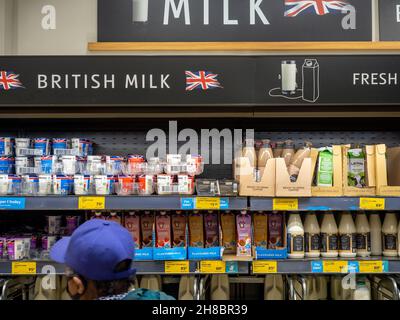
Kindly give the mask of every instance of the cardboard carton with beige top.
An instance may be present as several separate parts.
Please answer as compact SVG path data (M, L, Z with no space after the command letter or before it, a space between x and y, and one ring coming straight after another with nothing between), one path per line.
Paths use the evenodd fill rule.
M343 178L342 167L343 163L342 156L342 147L338 145L333 145L332 148L332 186L312 186L311 190L312 192L312 196L321 197L336 197L343 196ZM312 168L311 173L314 179L315 174L318 174L315 169L318 165L319 150L313 147L311 151Z
M382 196L387 196L400 197L400 147L395 147L389 148L384 144L375 145L376 184L377 195Z
M376 194L375 164L375 145L369 145L365 146L365 175L366 177L365 186L361 187L349 186L348 181L349 169L349 163L348 152L350 149L350 145L342 145L343 161L343 190L344 196L358 197L367 196L375 196Z

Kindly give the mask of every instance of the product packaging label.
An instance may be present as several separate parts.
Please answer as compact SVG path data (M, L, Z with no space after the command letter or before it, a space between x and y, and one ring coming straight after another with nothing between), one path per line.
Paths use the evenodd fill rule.
M221 216L222 235L223 241L223 245L225 249L224 252L227 253L235 253L236 247L236 241L235 220L235 215L232 213L222 213Z
M204 243L203 222L203 216L200 214L196 214L194 213L189 215L189 232L190 246L193 247L199 247L203 248L204 247Z
M383 246L384 250L397 250L397 235L395 234L384 234L383 237Z
M142 243L142 247L152 247L153 245L153 231L154 219L154 215L150 214L145 214L141 216L141 227Z
M172 216L172 223L173 243L173 247L185 247L186 245L186 216L182 214L175 214L173 215Z
M333 156L332 149L333 148L329 147L327 148L323 148L319 153L318 171L317 176L317 186L331 187L333 184Z

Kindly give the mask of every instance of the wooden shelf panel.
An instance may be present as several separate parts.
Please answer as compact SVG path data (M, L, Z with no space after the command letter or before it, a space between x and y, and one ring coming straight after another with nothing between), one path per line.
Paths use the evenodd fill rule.
M88 51L242 51L251 51L255 52L260 51L350 51L400 51L400 41L389 42L92 42L88 44Z

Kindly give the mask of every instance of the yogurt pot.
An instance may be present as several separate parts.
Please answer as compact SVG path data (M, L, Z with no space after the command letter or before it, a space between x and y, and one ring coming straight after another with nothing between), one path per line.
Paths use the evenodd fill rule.
M52 138L52 142L53 154L55 149L60 149L64 150L69 148L68 138Z
M40 157L40 169L41 173L46 174L54 174L56 170L57 160L57 156L47 155L45 155Z
M54 194L59 195L67 195L71 194L72 190L73 183L73 179L71 176L63 175L53 175L53 190Z
M17 157L21 156L25 156L30 154L31 150L30 151L31 145L31 139L29 138L16 138L15 141L15 153ZM30 150L26 150L27 149L28 149ZM28 153L26 152L28 151Z
M155 181L155 176L151 175L142 175L138 177L138 188L139 194L144 195L150 195L154 193L155 186L154 179Z
M89 141L88 139L80 138L72 138L71 141L71 145L72 149L76 150L78 156L85 156L89 155Z
M107 171L112 174L114 175L118 175L122 174L123 170L123 167L125 162L125 158L121 156L107 156L106 159L107 167Z
M18 195L22 194L22 179L20 176L16 175L8 175L9 182L8 183L8 194L13 195Z
M140 174L143 170L143 165L145 162L145 157L141 155L128 155L127 162L128 160L128 173L131 174Z
M16 174L20 175L23 174L27 173L27 168L31 167L32 161L30 157L26 156L17 156L15 159L15 168Z
M22 176L22 193L28 195L37 195L39 187L39 179L37 175L26 175Z
M0 156L0 174L10 174L12 173L13 165L14 165L13 161L15 162L14 158L13 158L9 156Z
M48 195L52 193L52 175L50 174L42 174L38 176L38 194L41 195Z
M87 173L93 175L99 175L106 174L105 169L105 163L103 163L103 157L101 156L87 156L87 160L86 169Z
M12 156L13 154L13 139L9 137L0 137L0 156Z
M0 195L5 195L9 194L9 183L10 185L9 175L7 174L0 174Z
M61 161L63 169L63 174L66 175L73 175L76 173L77 161L76 156L67 155L63 155L61 158Z
M135 176L125 175L119 175L118 178L117 184L116 191L118 195L130 195L134 193Z
M115 177L111 175L95 175L94 178L94 186L95 194L100 195L109 195L114 193L115 183Z
M28 150L31 146L31 139L29 138L15 138L15 147L18 148L28 148Z
M92 186L93 179L91 175L83 175L79 174L74 176L74 191L75 195L85 195L90 194L90 193Z
M95 194L100 195L109 195L110 193L110 183L108 179L107 175L95 175L94 178L94 180Z
M41 154L44 155L49 155L51 152L51 148L50 139L46 138L34 138L33 141L34 149L39 150L41 150Z

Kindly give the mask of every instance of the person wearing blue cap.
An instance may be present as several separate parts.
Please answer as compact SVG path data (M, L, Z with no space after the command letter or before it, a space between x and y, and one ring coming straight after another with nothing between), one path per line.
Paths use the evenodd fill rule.
M64 237L53 246L50 252L51 259L67 266L66 274L68 278L67 291L73 300L174 300L174 298L162 292L143 289L129 290L136 271L131 266L134 255L134 243L131 234L117 222L93 219L84 223L76 229L70 237Z

